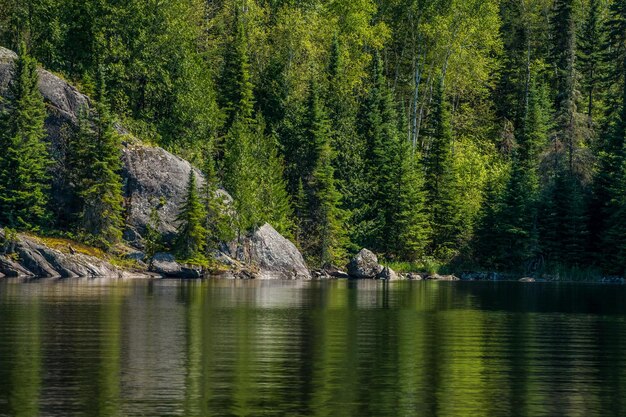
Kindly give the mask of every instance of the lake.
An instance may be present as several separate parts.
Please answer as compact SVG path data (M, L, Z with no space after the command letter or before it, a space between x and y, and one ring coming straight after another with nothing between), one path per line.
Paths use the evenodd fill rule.
M316 282L131 280L69 279L22 282L0 279L0 416L512 416L626 416L626 287L609 285L497 282L410 282L342 281Z

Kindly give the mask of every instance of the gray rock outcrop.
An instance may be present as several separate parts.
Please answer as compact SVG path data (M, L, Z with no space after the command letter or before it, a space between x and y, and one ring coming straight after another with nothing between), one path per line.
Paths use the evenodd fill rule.
M178 206L184 197L189 174L192 167L190 163L158 147L144 145L137 139L133 137L120 125L115 128L124 135L122 160L123 164L122 174L124 186L124 193L128 204L127 219L128 229L124 236L132 245L140 245L141 237L145 230L154 207L161 222L156 226L164 235L166 240L171 238L176 228L175 220ZM65 145L63 130L76 125L80 109L91 104L90 99L64 80L43 69L39 69L39 88L46 102L47 116L45 123L51 154L56 163L52 165L53 191L53 199L55 210L60 217L66 216L69 198L62 176ZM12 77L13 64L16 54L10 50L0 47L0 96L6 92ZM196 171L199 186L203 181L201 175ZM230 199L226 192L220 191L226 200Z
M377 256L369 250L364 248L356 255L351 259L348 265L348 273L352 278L361 279L375 279L382 272L383 268L378 262Z
M288 280L301 279L307 280L313 278L301 254L294 244L280 234L270 225L266 223L251 234L238 241L231 242L223 248L223 252L230 257L238 261L243 265L258 279L284 279Z
M183 265L177 262L174 256L168 253L156 253L151 261L150 270L165 277L186 278L201 278L203 275L202 269L203 268Z
M128 273L117 268L108 262L95 257L79 253L67 253L51 248L34 238L19 233L14 242L14 247L10 254L0 255L0 274L9 277L30 277L59 278L86 277L106 277L121 278L135 276L144 276L140 273ZM0 228L0 241L4 241L5 234Z

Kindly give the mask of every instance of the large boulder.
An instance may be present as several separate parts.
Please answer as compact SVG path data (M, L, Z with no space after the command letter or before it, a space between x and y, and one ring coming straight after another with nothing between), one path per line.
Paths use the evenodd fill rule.
M359 279L375 279L383 271L383 267L378 262L377 256L369 250L364 248L354 257L350 261L348 265L348 273L351 277Z
M301 279L312 279L311 274L301 254L294 244L280 234L270 225L266 223L248 236L224 246L223 252L227 255L245 265L254 275L258 279L284 279L288 280Z

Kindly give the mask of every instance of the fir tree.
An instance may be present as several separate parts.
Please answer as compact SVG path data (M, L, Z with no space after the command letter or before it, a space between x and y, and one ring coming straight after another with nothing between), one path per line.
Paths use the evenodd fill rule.
M346 227L351 235L355 225L360 204L358 197L366 191L368 185L364 178L364 156L365 148L363 137L357 133L356 120L358 107L355 97L345 79L346 65L342 55L344 51L336 35L332 42L327 72L327 87L324 95L327 106L331 133L331 143L334 153L333 164L336 187L342 196L341 205L347 216Z
M0 147L4 155L0 158L0 224L12 227L32 229L44 225L47 215L49 180L46 170L49 162L49 157L45 140L44 120L46 115L43 99L37 86L38 80L36 61L27 54L23 44L18 59L14 62L13 75L4 109L0 115Z
M583 98L586 102L586 113L588 118L588 122L592 127L594 115L597 106L596 102L599 94L602 80L605 75L605 68L603 64L603 46L605 45L602 14L602 2L599 0L590 0L585 20L582 26L578 41L578 51L579 70L582 76L582 88Z
M425 249L430 233L430 227L428 223L428 216L426 210L423 171L419 165L417 155L413 152L409 141L400 138L396 144L397 149L396 160L397 168L394 179L396 186L390 189L392 206L388 209L392 210L387 250L387 257L395 259L413 261L420 260L425 254Z
M85 108L81 110L77 132L71 142L68 159L71 164L69 175L75 194L79 200L78 205L77 221L79 229L91 236L90 240L102 247L107 248L121 240L124 221L122 215L123 209L122 180L120 175L121 167L121 137L114 129L112 120L104 103L97 103L93 109ZM104 98L104 93L100 93L100 97Z
M364 159L365 165L364 177L366 185L358 199L357 205L360 206L356 213L356 221L354 239L360 247L367 247L379 252L383 252L385 245L380 238L386 236L384 232L387 217L385 199L389 197L385 193L385 181L389 179L391 166L389 162L386 144L396 141L396 117L393 113L394 108L387 108L386 81L383 74L380 57L376 55L372 65L369 82L370 86L369 92L361 104L359 112L357 125L359 129L359 133L365 145Z
M206 217L206 213L198 194L195 171L191 168L187 187L185 199L179 209L179 213L177 217L178 226L175 247L177 253L180 258L186 260L200 260L204 259L204 252L207 242L207 231L204 226Z
M0 148L2 152L0 159L0 224L10 227L32 229L44 225L47 215L49 180L47 173L49 158L45 137L44 122L46 115L43 98L38 89L37 62L27 54L23 44L20 49L19 58L14 62L13 78L9 87L8 96L4 109L0 115Z
M324 106L320 101L316 84L311 83L309 89L308 124L307 122L309 140L313 148L311 154L311 174L306 178L309 197L305 215L308 222L308 228L304 230L304 237L301 243L310 257L316 264L321 265L328 263L341 263L344 259L346 240L346 235L344 225L345 215L340 207L341 197L335 186L334 169L332 165L333 157L333 151L331 145L331 136L329 123Z
M224 55L224 63L220 80L219 85L221 89L220 102L226 117L224 128L226 132L231 128L237 118L248 120L252 120L254 102L253 91L254 87L250 80L250 74L248 54L247 50L248 44L244 23L239 7L235 7L235 14L233 20L231 32L231 41L225 46Z
M204 173L206 178L201 190L201 197L204 208L206 214L204 227L206 231L206 243L205 248L207 252L218 249L220 242L232 240L233 239L230 221L230 217L228 213L229 209L222 194L219 189L214 160L210 152L205 157L205 166Z
M426 167L425 187L427 194L427 205L430 211L430 219L432 230L432 249L434 253L445 257L449 256L456 246L456 241L458 233L458 211L455 206L459 203L453 171L451 144L452 144L452 135L448 105L444 96L442 83L438 83L433 99L434 105L430 134L430 147L425 161Z
M593 195L590 205L591 218L590 223L591 242L599 242L591 248L597 255L599 263L607 265L606 259L615 259L618 255L613 251L622 245L622 240L619 229L620 222L618 214L626 180L624 176L624 140L626 136L626 1L616 1L611 3L609 9L607 45L605 47L605 65L607 65L607 113L608 127L600 134L600 145L598 149L598 167L593 186Z

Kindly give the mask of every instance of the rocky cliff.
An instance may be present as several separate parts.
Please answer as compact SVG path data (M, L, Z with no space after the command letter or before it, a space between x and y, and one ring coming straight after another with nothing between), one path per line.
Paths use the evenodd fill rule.
M124 235L129 244L141 248L141 237L149 221L152 210L156 208L160 221L158 228L168 240L175 232L177 210L184 196L190 170L194 169L189 162L168 152L162 148L146 145L131 135L121 126L117 126L117 130L124 135L122 159L123 164L122 175L124 183L124 192L127 204L127 229ZM48 135L50 152L55 162L51 168L53 181L53 200L58 216L62 218L67 207L68 196L64 192L62 169L64 158L64 132L68 126L75 126L80 109L91 104L90 99L61 78L43 69L39 69L39 88L44 98L48 114L45 124ZM293 268L298 271L293 277L306 278L310 276L302 257L291 243L274 231L271 244L264 240L255 238L258 232L246 240L249 254L263 253L268 256L246 258L242 264L256 271L256 276L260 278L277 277L285 278L284 270L287 264L298 258ZM0 46L0 96L6 92L12 77L13 61L16 57L15 53ZM199 184L203 181L201 173L195 170ZM220 191L227 199L231 199L225 191ZM274 270L282 272L272 275Z

